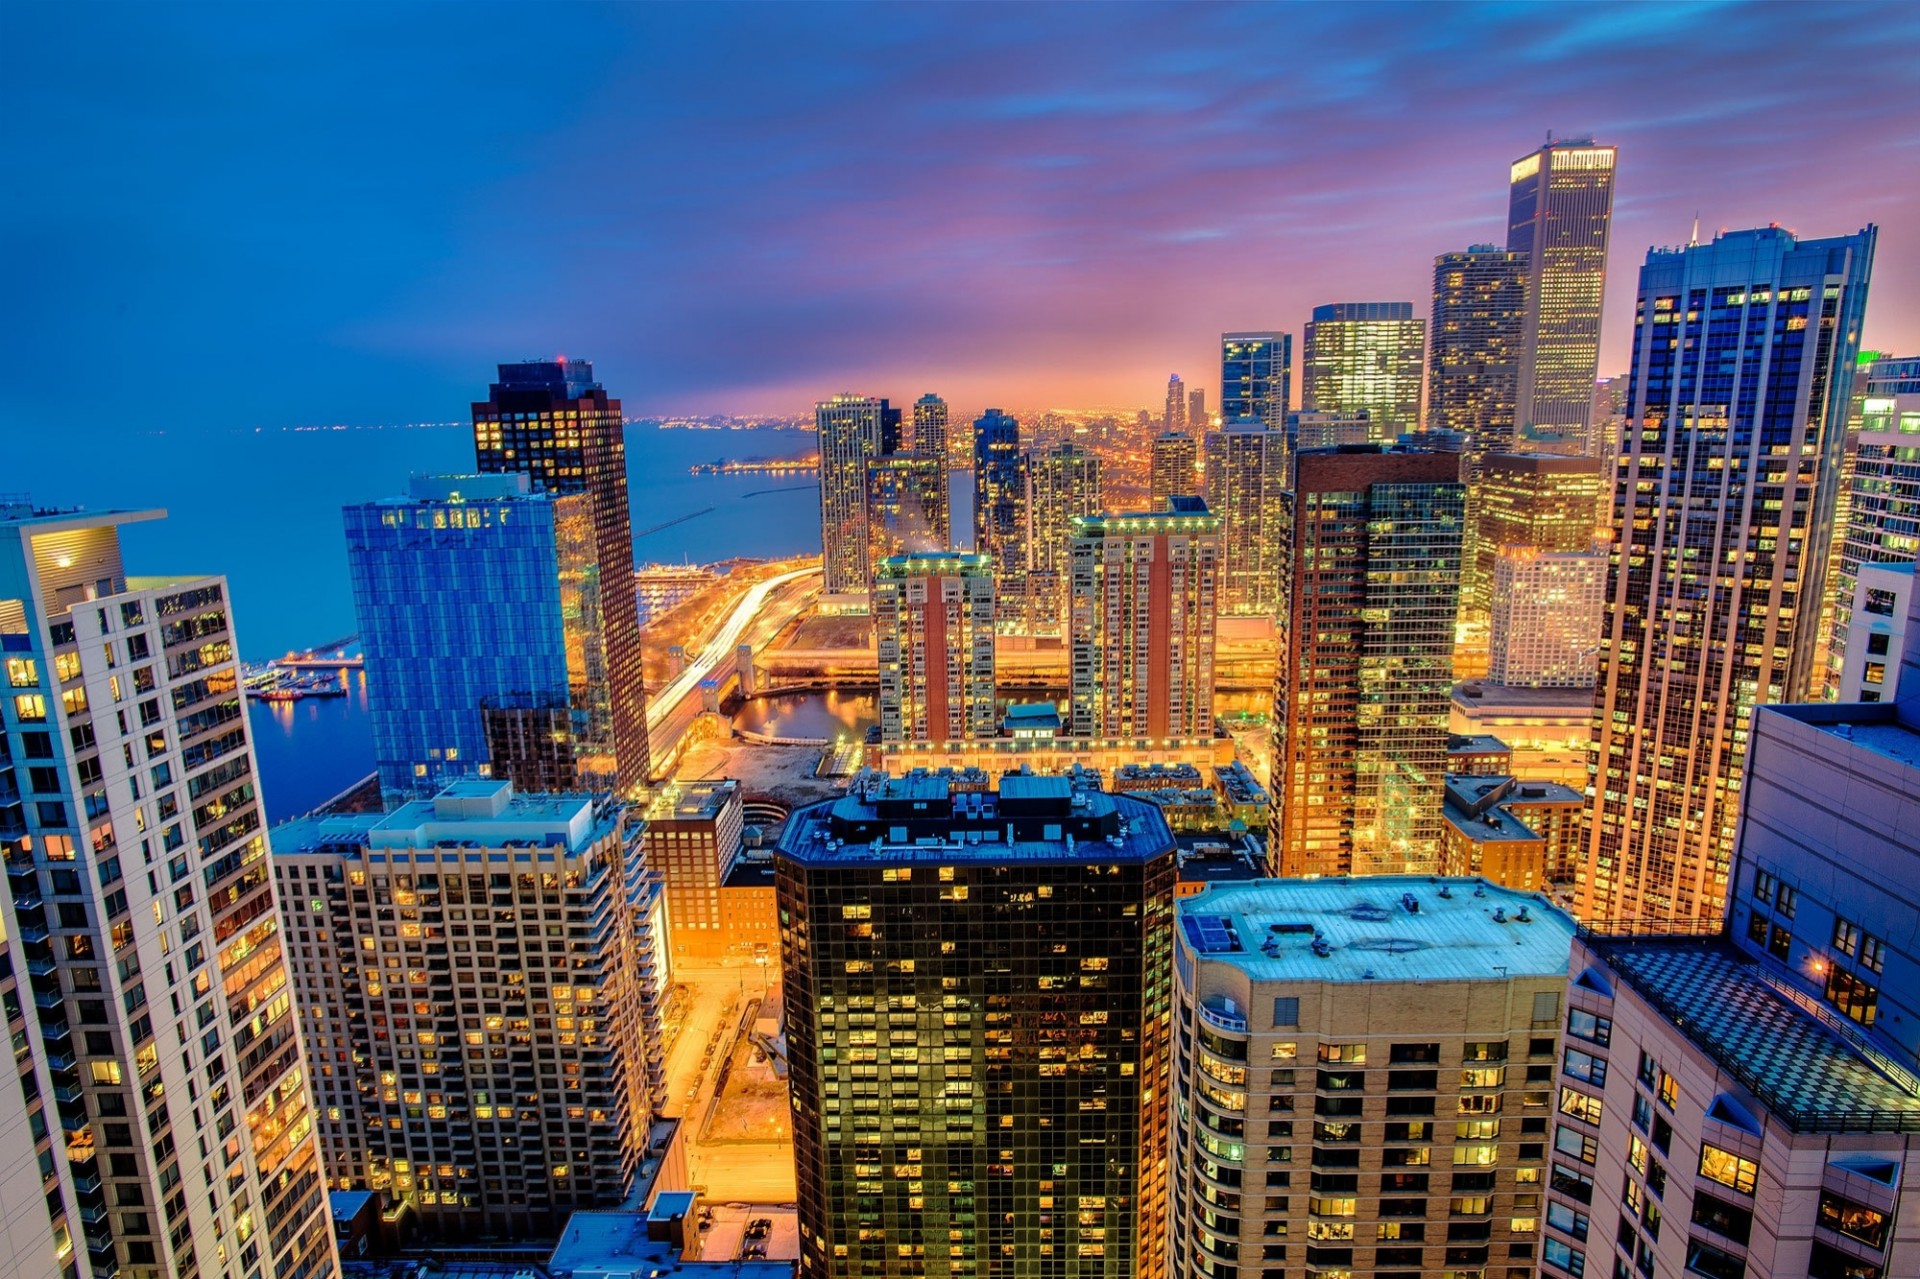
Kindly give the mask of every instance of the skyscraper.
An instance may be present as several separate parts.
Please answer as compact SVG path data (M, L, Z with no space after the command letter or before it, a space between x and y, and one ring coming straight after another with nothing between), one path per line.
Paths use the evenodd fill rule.
M535 491L564 495L586 494L597 577L582 588L598 595L602 654L598 662L588 659L593 701L609 706L614 772L626 792L646 784L651 774L646 695L633 564L633 541L621 406L593 378L592 363L560 360L498 365L500 381L491 387L489 401L472 404L478 470L484 473L519 472L528 475Z
M1497 652L1504 677L1495 681L1517 687L1591 687L1595 678L1605 567L1605 542L1597 527L1605 475L1597 458L1497 451L1481 458L1479 480L1471 487L1472 547L1462 594L1455 675L1471 679L1490 672L1491 655Z
M1584 138L1549 142L1510 165L1508 250L1525 254L1529 273L1517 395L1518 427L1525 439L1552 451L1581 451L1586 445L1596 378L1616 150Z
M1017 419L992 407L974 422L974 552L990 556L1003 591L1018 592L1024 567L1025 553L1022 541L1026 495L1025 471Z
M1431 430L1456 431L1468 439L1469 477L1478 476L1480 459L1490 453L1512 451L1516 441L1514 420L1527 309L1528 258L1526 252L1504 251L1485 244L1435 257L1426 427Z
M1223 424L1242 418L1256 418L1276 430L1283 429L1291 392L1291 334L1275 331L1222 333L1221 411Z
M1197 467L1198 453L1195 438L1183 432L1165 432L1155 437L1151 446L1150 469L1150 506L1157 511L1167 510L1171 498L1182 495L1195 495L1202 491L1201 478Z
M1169 379L1162 425L1164 431L1177 432L1185 430L1187 426L1188 403L1184 383L1178 374L1172 374Z
M816 425L819 451L823 546L824 590L829 595L851 596L866 590L870 574L869 531L865 506L867 463L873 458L899 451L900 415L885 399L843 393L816 404Z
M1270 784L1278 813L1270 845L1273 870L1284 875L1432 873L1441 851L1454 635L1464 524L1464 494L1453 455L1362 444L1298 455L1286 546L1274 706L1274 769Z
M271 857L225 579L201 576L128 578L119 531L162 512L53 513L0 505L0 854L6 874L7 1025L14 1059L12 1134L0 1186L9 1244L65 1275L322 1277L337 1271L305 1053L287 992L288 965L278 933Z
M1745 762L1747 723L1754 705L1807 699L1825 673L1818 622L1828 556L1821 532L1830 528L1839 480L1841 446L1876 233L1871 226L1852 236L1802 241L1780 227L1721 234L1709 245L1650 251L1639 280L1627 443L1619 464L1596 710L1595 802L1578 912L1586 919L1717 918L1723 904Z
M611 786L612 729L609 685L595 656L603 650L597 547L586 494L530 493L524 474L411 477L408 495L344 508L349 576L365 659L375 762L389 803L433 794L455 777L516 773L516 760L492 761L492 744L518 741L530 749L553 740L538 724L547 721L560 735L554 767L582 776L579 784ZM519 761L538 774L531 752ZM487 643L474 642L483 627Z
M922 396L915 402L912 413L913 435L910 442L912 451L940 459L943 468L949 465L949 406L939 395L930 392Z
M1863 410L1863 424L1856 440L1846 522L1834 528L1837 544L1835 596L1837 602L1828 665L1828 681L1834 689L1847 663L1855 589L1862 566L1872 564L1911 566L1920 547L1920 394L1866 398Z
M1037 634L1062 635L1066 633L1073 519L1093 515L1103 509L1099 456L1071 443L1063 443L1030 456L1028 463L1028 510L1026 592L1027 625Z
M1287 463L1284 433L1257 419L1239 419L1206 436L1205 486L1208 509L1222 520L1220 611L1221 616L1272 617L1278 605Z
M995 584L992 561L985 555L907 554L877 563L873 602L879 676L881 740L888 742L940 742L993 736L995 729Z
M950 547L950 518L946 468L939 458L917 452L885 455L868 461L866 503L869 527L869 555L872 563L893 555L921 552L944 552Z
M786 1013L800 1229L799 1275L818 1279L1001 1273L1123 1279L1166 1273L1167 1151L1174 840L1156 807L1127 797L1071 789L1065 778L1007 775L996 792L952 794L944 780L885 779L793 814L775 853Z
M1188 405L1187 420L1189 430L1196 435L1205 434L1210 424L1205 407L1205 388L1197 388L1188 392Z
M287 941L299 1005L313 1045L319 1124L331 1189L374 1189L409 1207L436 1237L557 1235L573 1210L618 1205L630 1192L661 1092L655 949L659 890L644 864L642 822L611 797L580 794L519 795L506 780L472 779L390 813L304 819L275 828L280 933Z
M1351 414L1365 409L1370 414L1376 442L1391 442L1403 433L1420 429L1426 341L1426 320L1415 319L1410 301L1318 305L1305 328L1302 364L1302 409Z
M1072 547L1069 733L1083 737L1198 738L1213 732L1214 652L1220 566L1220 521L1198 497L1175 497L1168 512L1100 515L1075 520Z

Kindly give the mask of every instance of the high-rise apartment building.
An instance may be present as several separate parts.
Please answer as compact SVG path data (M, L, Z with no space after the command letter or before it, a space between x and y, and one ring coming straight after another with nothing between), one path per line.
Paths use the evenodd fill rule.
M1554 451L1583 451L1587 445L1597 367L1616 151L1586 139L1551 141L1510 165L1507 250L1526 254L1528 276L1517 402L1518 428L1533 447Z
M382 792L391 802L434 793L450 779L485 774L516 777L523 785L559 772L572 784L611 788L614 751L613 695L606 674L602 579L586 494L530 493L525 475L412 476L408 495L344 508L349 571L367 674L369 713ZM516 753L495 760L496 744ZM488 642L475 644L483 624Z
M1835 584L1836 608L1828 662L1830 681L1838 681L1847 666L1855 588L1864 564L1911 565L1920 549L1920 393L1892 396L1868 396L1863 403L1861 429L1855 438L1845 524L1836 524Z
M1196 435L1205 433L1210 425L1205 406L1205 388L1198 388L1188 392L1188 411L1187 415L1188 429Z
M646 866L662 880L666 937L654 937L655 946L665 943L674 971L685 965L712 965L723 961L736 948L722 886L742 849L744 822L740 782L730 779L671 781L656 795L646 811Z
M1402 433L1421 429L1421 405L1425 370L1426 320L1414 318L1411 302L1334 303L1316 307L1305 328L1302 363L1302 409L1347 414L1368 411L1375 437L1369 442L1393 442Z
M912 410L912 437L909 442L912 451L940 459L944 468L950 463L949 442L949 406L939 395L930 392L921 396L915 403Z
M1221 555L1221 522L1198 497L1174 497L1166 512L1098 515L1075 520L1072 547L1069 734L1082 737L1203 738L1213 734L1214 655Z
M890 558L877 564L873 600L880 692L880 737L887 742L936 742L989 737L996 731L994 630L997 588L991 558L980 554L915 554Z
M1472 486L1473 548L1462 601L1455 673L1464 678L1487 674L1499 683L1517 687L1591 687L1595 681L1606 564L1604 536L1598 530L1601 495L1611 487L1597 458L1529 453L1492 453L1481 459L1478 482Z
M310 1044L330 1189L374 1189L412 1208L427 1231L441 1238L556 1236L572 1210L618 1205L630 1191L662 1093L655 962L658 892L644 862L644 823L611 796L518 793L504 780L472 779L391 812L303 819L273 832L282 909L277 920Z
M1103 509L1100 457L1077 445L1063 442L1028 458L1027 553L1025 606L1027 627L1036 634L1065 635L1067 627L1069 585L1071 574L1071 539L1074 518L1098 514Z
M1026 478L1018 420L992 407L974 422L974 552L991 556L996 575L1008 590L1019 587L1025 556L1022 539L1026 498Z
M577 584L579 594L596 596L599 640L586 655L587 683L585 697L598 739L600 718L607 717L612 745L611 768L596 760L595 770L615 777L626 792L645 785L652 772L633 555L633 542L621 405L594 380L591 363L563 359L502 365L488 401L472 404L477 469L484 473L518 472L528 476L535 491L563 496L585 494L595 576Z
M865 505L867 465L871 459L900 451L900 413L884 399L843 393L816 404L816 425L819 451L823 546L824 590L829 595L850 596L866 590L870 574L869 529Z
M1168 1087L1175 841L1156 807L1127 797L1071 789L1066 778L1007 775L996 792L954 793L938 778L885 779L794 814L775 853L780 916L800 1228L799 1274L807 1279L1000 1273L1129 1279L1166 1273Z
M0 918L9 957L5 1014L15 1065L1 1202L9 1248L64 1276L320 1279L337 1271L305 1054L292 1005L227 585L222 577L128 577L122 557L121 527L161 517L161 512L52 513L5 505L0 513L0 843L8 891Z
M1291 392L1291 334L1277 331L1224 332L1222 336L1221 411L1223 424L1244 418L1256 418L1276 430L1284 428Z
M1270 428L1260 419L1243 419L1227 422L1223 429L1206 436L1205 487L1208 509L1222 520L1220 615L1271 618L1278 606L1288 465L1284 431Z
M870 565L893 555L947 551L950 545L950 521L947 469L938 458L917 452L884 455L868 462L866 500Z
M1914 593L1916 563L1912 561L1902 564L1863 564L1859 567L1847 619L1848 649L1832 700L1844 703L1893 701L1897 695L1909 605Z
M1460 433L1468 442L1468 477L1478 476L1480 460L1490 453L1511 451L1516 444L1515 417L1524 334L1529 266L1527 254L1485 244L1435 257L1428 376L1427 428Z
M1187 429L1188 402L1184 382L1177 373L1169 377L1162 427L1166 432L1180 432Z
M1510 546L1494 559L1487 676L1491 683L1513 688L1592 688L1596 681L1608 562L1603 547L1579 552L1545 552Z
M1155 512L1167 510L1170 499L1176 496L1192 496L1204 491L1198 466L1199 456L1197 442L1192 435L1182 432L1164 432L1154 438L1151 445L1150 466L1150 505Z
M1585 920L1720 917L1744 768L1747 721L1754 705L1807 700L1826 675L1819 621L1828 557L1821 530L1830 530L1840 475L1840 454L1876 230L1824 240L1802 240L1778 227L1719 235L1711 244L1651 251L1640 274L1627 443L1619 462L1596 712L1595 805L1578 911Z
M1262 880L1214 884L1177 904L1175 1004L1173 1276L1184 1279L1223 1275L1363 1275L1386 1279L1471 1275L1533 1279L1550 1121L1550 1091L1573 921L1538 897L1470 879L1390 876L1361 881Z
M1271 785L1278 814L1269 843L1274 872L1289 876L1433 872L1440 857L1452 679L1452 659L1462 551L1465 499L1454 455L1359 444L1298 455L1285 552L1273 718L1275 741Z

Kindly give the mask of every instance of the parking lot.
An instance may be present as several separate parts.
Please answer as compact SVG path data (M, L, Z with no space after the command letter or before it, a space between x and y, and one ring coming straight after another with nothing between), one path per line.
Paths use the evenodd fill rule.
M764 1260L798 1260L798 1232L796 1212L790 1206L737 1204L708 1204L713 1213L711 1228L699 1232L700 1241L697 1259L708 1261L739 1260L748 1241L746 1235L751 1222L762 1220L769 1222L758 1242L765 1246Z

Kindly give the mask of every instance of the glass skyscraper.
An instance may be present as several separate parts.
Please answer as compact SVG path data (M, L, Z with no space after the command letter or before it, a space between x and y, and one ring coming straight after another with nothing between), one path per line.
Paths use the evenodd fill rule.
M1316 307L1305 328L1302 363L1302 409L1347 414L1368 411L1374 436L1371 442L1390 443L1403 433L1419 430L1425 367L1426 320L1414 318L1411 302L1334 303Z
M1526 309L1528 258L1525 252L1502 251L1491 245L1476 245L1463 252L1444 253L1435 258L1428 379L1427 427L1431 430L1457 432L1467 440L1468 476L1478 476L1480 460L1488 454L1512 450L1515 443L1515 416Z
M1832 640L1828 663L1829 693L1833 691L1844 667L1851 638L1851 611L1861 566L1869 564L1894 564L1909 568L1920 553L1920 393L1894 396L1867 396L1863 409L1861 430L1855 440L1845 522L1835 526L1836 551Z
M900 451L900 414L884 399L841 393L816 405L816 423L820 460L820 497L822 517L824 588L829 595L856 595L866 591L870 575L869 530L866 508L867 463L874 458Z
M950 521L946 466L939 457L914 452L884 455L868 462L866 499L869 529L869 558L874 565L888 556L925 552L945 552L950 546Z
M1221 335L1221 412L1223 426L1241 418L1256 418L1276 430L1283 430L1291 392L1291 334L1277 331L1226 332Z
M1851 236L1805 241L1778 227L1721 234L1711 244L1650 251L1639 277L1627 427L1618 470L1596 716L1593 814L1578 910L1587 921L1720 918L1744 777L1748 720L1755 705L1808 700L1826 673L1820 619L1849 401L1877 231L1870 226Z
M991 556L1003 593L1017 593L1024 570L1024 510L1026 498L1025 471L1018 420L992 407L974 422L973 451L974 479L974 552Z

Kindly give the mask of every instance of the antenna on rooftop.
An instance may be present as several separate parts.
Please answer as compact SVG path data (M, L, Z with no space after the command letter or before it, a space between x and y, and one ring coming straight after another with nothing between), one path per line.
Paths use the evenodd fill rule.
M1699 228L1700 224L1698 211L1696 211L1693 222L1691 235L1689 241L1689 247L1696 247L1699 243Z

